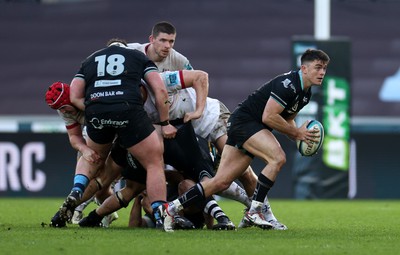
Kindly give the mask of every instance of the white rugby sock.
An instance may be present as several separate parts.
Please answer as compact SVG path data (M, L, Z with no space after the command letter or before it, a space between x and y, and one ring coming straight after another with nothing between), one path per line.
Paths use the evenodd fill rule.
M223 191L217 194L223 197L237 201L243 204L247 207L248 207L251 205L251 201L247 195L244 189L235 182L232 182L231 186L230 184L230 187Z
M253 200L251 203L251 206L249 210L250 213L258 213L262 211L262 209L263 203L258 201Z
M262 211L264 215L267 220L277 220L272 211L272 209L269 202L268 197L266 196L264 201L264 205L263 206Z

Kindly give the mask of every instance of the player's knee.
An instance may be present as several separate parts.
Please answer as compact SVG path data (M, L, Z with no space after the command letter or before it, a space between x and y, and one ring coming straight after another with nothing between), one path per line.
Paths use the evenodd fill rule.
M115 195L121 207L126 208L129 204L130 200L126 200L123 195L121 191L119 191L115 193Z
M276 165L278 169L282 169L281 168L286 162L286 155L282 149L280 152L274 154L273 162L269 162Z
M257 176L251 168L247 168L246 170L239 178L246 181L251 182L251 181L256 182L257 180Z
M195 185L195 182L194 182L190 180L186 179L182 181L178 184L178 190L179 194L182 194L189 190L189 189Z
M97 186L97 189L100 190L103 188L103 184L102 180L98 177L96 179L95 177L95 182Z
M225 190L229 188L231 184L231 182L224 180L223 180L219 179L221 180L216 180L214 186L217 190L216 192L213 193L219 192ZM215 178L214 179L215 181Z

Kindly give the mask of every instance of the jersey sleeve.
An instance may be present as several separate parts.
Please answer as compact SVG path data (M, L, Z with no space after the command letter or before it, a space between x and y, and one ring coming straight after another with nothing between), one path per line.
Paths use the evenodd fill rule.
M175 93L180 90L186 88L183 78L182 71L167 71L160 73L164 83L167 89L168 93Z
M62 113L61 111L57 110L57 112L62 119L63 119L66 129L71 129L77 126L79 126L81 125L75 117L74 119L71 115Z
M127 46L128 44L128 48L133 49L134 49L144 52L140 49L144 48L142 44L138 43L128 43Z
M280 76L271 81L271 97L282 106L282 107L287 108L290 102L291 102L295 99L296 95L295 90L293 90L294 86L292 81L287 77L284 76Z
M145 75L150 72L158 72L158 68L155 63L148 58L145 54L137 50L135 50L137 54L139 54L141 57L143 64L144 68L143 77L142 77L143 79Z
M84 72L84 67L83 69L84 63L85 62L82 62L78 71L75 75L74 78L78 78L85 79Z

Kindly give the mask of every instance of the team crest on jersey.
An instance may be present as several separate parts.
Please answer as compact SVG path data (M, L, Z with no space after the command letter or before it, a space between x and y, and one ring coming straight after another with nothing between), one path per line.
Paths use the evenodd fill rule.
M290 87L289 86L290 83L291 85L291 80L287 79L283 80L285 81L282 81L283 86L286 88Z
M292 82L291 80L286 78L283 82L282 80L282 83L285 88L289 88L293 90L294 93L296 93L296 89L292 83Z

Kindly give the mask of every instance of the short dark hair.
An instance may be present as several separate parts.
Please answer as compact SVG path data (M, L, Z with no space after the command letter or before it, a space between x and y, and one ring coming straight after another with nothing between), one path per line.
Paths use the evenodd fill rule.
M128 46L127 43L127 41L123 39L117 38L113 38L111 39L107 42L107 46L111 45L113 43L120 43L126 46Z
M153 37L157 37L160 33L172 34L176 34L176 30L174 26L170 23L166 21L162 21L155 24L152 29L152 35Z
M329 57L324 51L316 49L308 49L302 54L301 59L301 64L303 64L306 62L311 62L315 60L319 60L325 63L329 63L330 59Z

